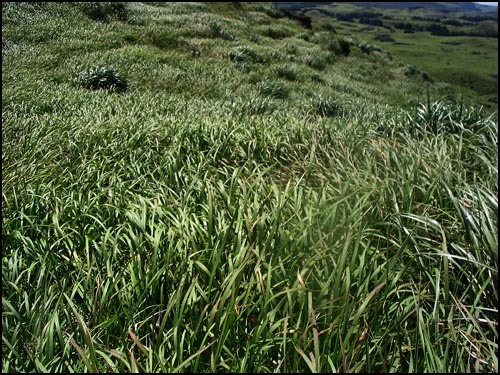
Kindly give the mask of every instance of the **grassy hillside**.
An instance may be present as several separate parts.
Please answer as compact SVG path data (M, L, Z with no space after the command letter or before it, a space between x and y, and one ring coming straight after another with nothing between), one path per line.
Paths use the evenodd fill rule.
M11 372L446 372L498 372L498 120L451 93L447 84L429 80L428 74L361 39L342 37L327 28L309 30L266 3L2 3L2 372Z
M416 3L358 3L317 3L313 4L301 3L279 3L279 7L303 12L315 19L318 26L334 28L339 36L360 38L389 52L392 56L425 72L434 80L447 82L456 94L463 94L477 105L482 105L491 113L498 111L498 8L469 3L421 3L419 8Z

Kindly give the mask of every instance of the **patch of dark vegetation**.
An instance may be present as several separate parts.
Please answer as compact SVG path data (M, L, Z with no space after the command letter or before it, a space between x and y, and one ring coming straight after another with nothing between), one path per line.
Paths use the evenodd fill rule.
M176 48L185 45L185 41L181 35L177 31L165 29L166 30L156 30L147 32L147 36L151 44L159 48Z
M298 76L298 73L297 68L293 66L280 65L276 67L275 66L274 71L278 78L281 78L289 81L293 81L297 80Z
M210 32L209 36L213 38L219 38L224 40L228 40L232 41L236 38L230 33L226 30L226 28L217 20L213 19L208 22L208 24Z
M314 69L319 70L324 70L328 65L331 59L330 57L324 54L316 54L312 55L308 55L303 58L303 62L308 66Z
M410 33L426 31L431 33L431 35L436 36L464 36L487 37L498 37L498 30L494 28L489 27L485 27L483 30L475 32L467 31L450 31L447 26L445 26L443 22L430 24L425 26L411 23L409 22L399 22L394 24L395 29L403 30L404 33Z
M306 107L308 113L321 116L322 117L334 117L344 115L345 111L343 107L335 98L330 96L316 95L315 97L311 98Z
M268 82L261 82L257 88L259 93L265 96L277 99L285 99L289 97L290 91L286 85L281 82L277 81L272 81Z
M433 81L428 72L424 71L421 74L422 79L425 81L429 82L433 82Z
M453 45L453 46L457 45L461 45L463 43L456 41L443 41L445 42L441 42L441 44L449 45Z
M423 27L419 25L417 25L407 22L399 22L394 24L394 28L397 29L405 31L403 32L408 32L423 31Z
M450 20L445 20L441 21L443 24L452 26L461 27L467 25L473 25L470 23L465 23L462 21L457 20L453 19L448 19Z
M382 20L378 18L365 18L363 17L359 19L359 23L361 24L365 24L375 26L383 27L385 26Z
M494 15L471 16L465 15L458 18L462 19L473 22L491 21L495 21L498 22L498 13Z
M107 66L99 66L88 69L88 71L81 72L76 79L76 83L82 87L87 89L94 90L106 89L107 90L117 92L122 92L127 90L129 86L127 80L118 73L113 67Z
M344 38L336 38L330 43L329 44L327 48L331 51L337 55L342 55L346 56L350 55L352 42Z
M120 2L81 2L80 5L82 10L90 19L101 22L107 23L113 20L126 21L128 20L128 12L126 7L126 3Z
M338 21L345 22L355 22L355 18L350 15L342 14L335 14L335 16Z
M237 63L260 63L262 64L267 62L267 59L263 55L251 48L246 46L238 46L229 52L229 58L232 62Z
M421 71L414 65L409 65L405 67L404 74L409 77L412 76L416 76L421 74Z
M306 41L310 41L310 35L307 33L301 33L296 35L296 38L302 39Z
M366 42L361 42L363 43L360 43L358 47L359 47L362 52L366 54L369 54L374 51L380 52L382 51L380 47L376 46Z
M269 37L273 39L282 39L291 36L290 32L284 29L280 28L270 27L266 27L262 32L263 35Z
M380 35L376 35L374 39L378 41L388 42L392 42L394 43L396 42L394 38L391 35L387 34L382 34Z
M305 28L308 29L312 29L312 19L309 17L303 14L289 11L285 10L282 10L283 14L284 17L297 21Z
M329 31L335 33L337 32L337 30L336 26L333 25L333 23L326 21L327 22L322 22L319 26L321 29Z

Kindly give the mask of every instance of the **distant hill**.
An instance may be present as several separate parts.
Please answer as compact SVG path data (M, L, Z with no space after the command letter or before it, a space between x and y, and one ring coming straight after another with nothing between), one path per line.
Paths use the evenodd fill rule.
M279 10L311 20L313 30L319 32L323 29L334 30L338 36L350 37L354 36L380 47L408 64L414 65L439 81L446 82L461 92L465 90L480 103L493 111L497 110L498 74L498 8L471 2L293 2L274 3Z

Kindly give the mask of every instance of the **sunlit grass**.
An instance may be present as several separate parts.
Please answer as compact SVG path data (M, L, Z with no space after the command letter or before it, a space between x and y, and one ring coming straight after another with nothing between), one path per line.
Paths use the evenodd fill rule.
M9 84L3 87L2 143L2 370L6 372L333 372L498 372L498 329L498 149L496 120L467 105L432 100L399 110L351 94L334 95L325 84L312 97L289 89L289 98L258 95L258 83L248 82L251 94L214 91L210 96L156 90L146 80L134 87L136 73L128 75L131 88L125 92L88 91L72 84L32 79L37 74L28 69L25 78L10 65L4 65ZM276 77L276 69L255 66L286 87L299 83ZM237 86L226 68L217 79ZM190 5L185 12L198 10L202 4ZM174 5L158 15L184 8ZM322 76L328 82L337 67ZM353 83L353 89L362 91L364 86Z

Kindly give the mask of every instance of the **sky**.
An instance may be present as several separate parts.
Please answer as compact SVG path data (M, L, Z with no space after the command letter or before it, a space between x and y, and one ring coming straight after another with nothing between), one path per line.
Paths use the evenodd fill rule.
M487 5L491 5L498 6L498 2L475 2L477 3Z

